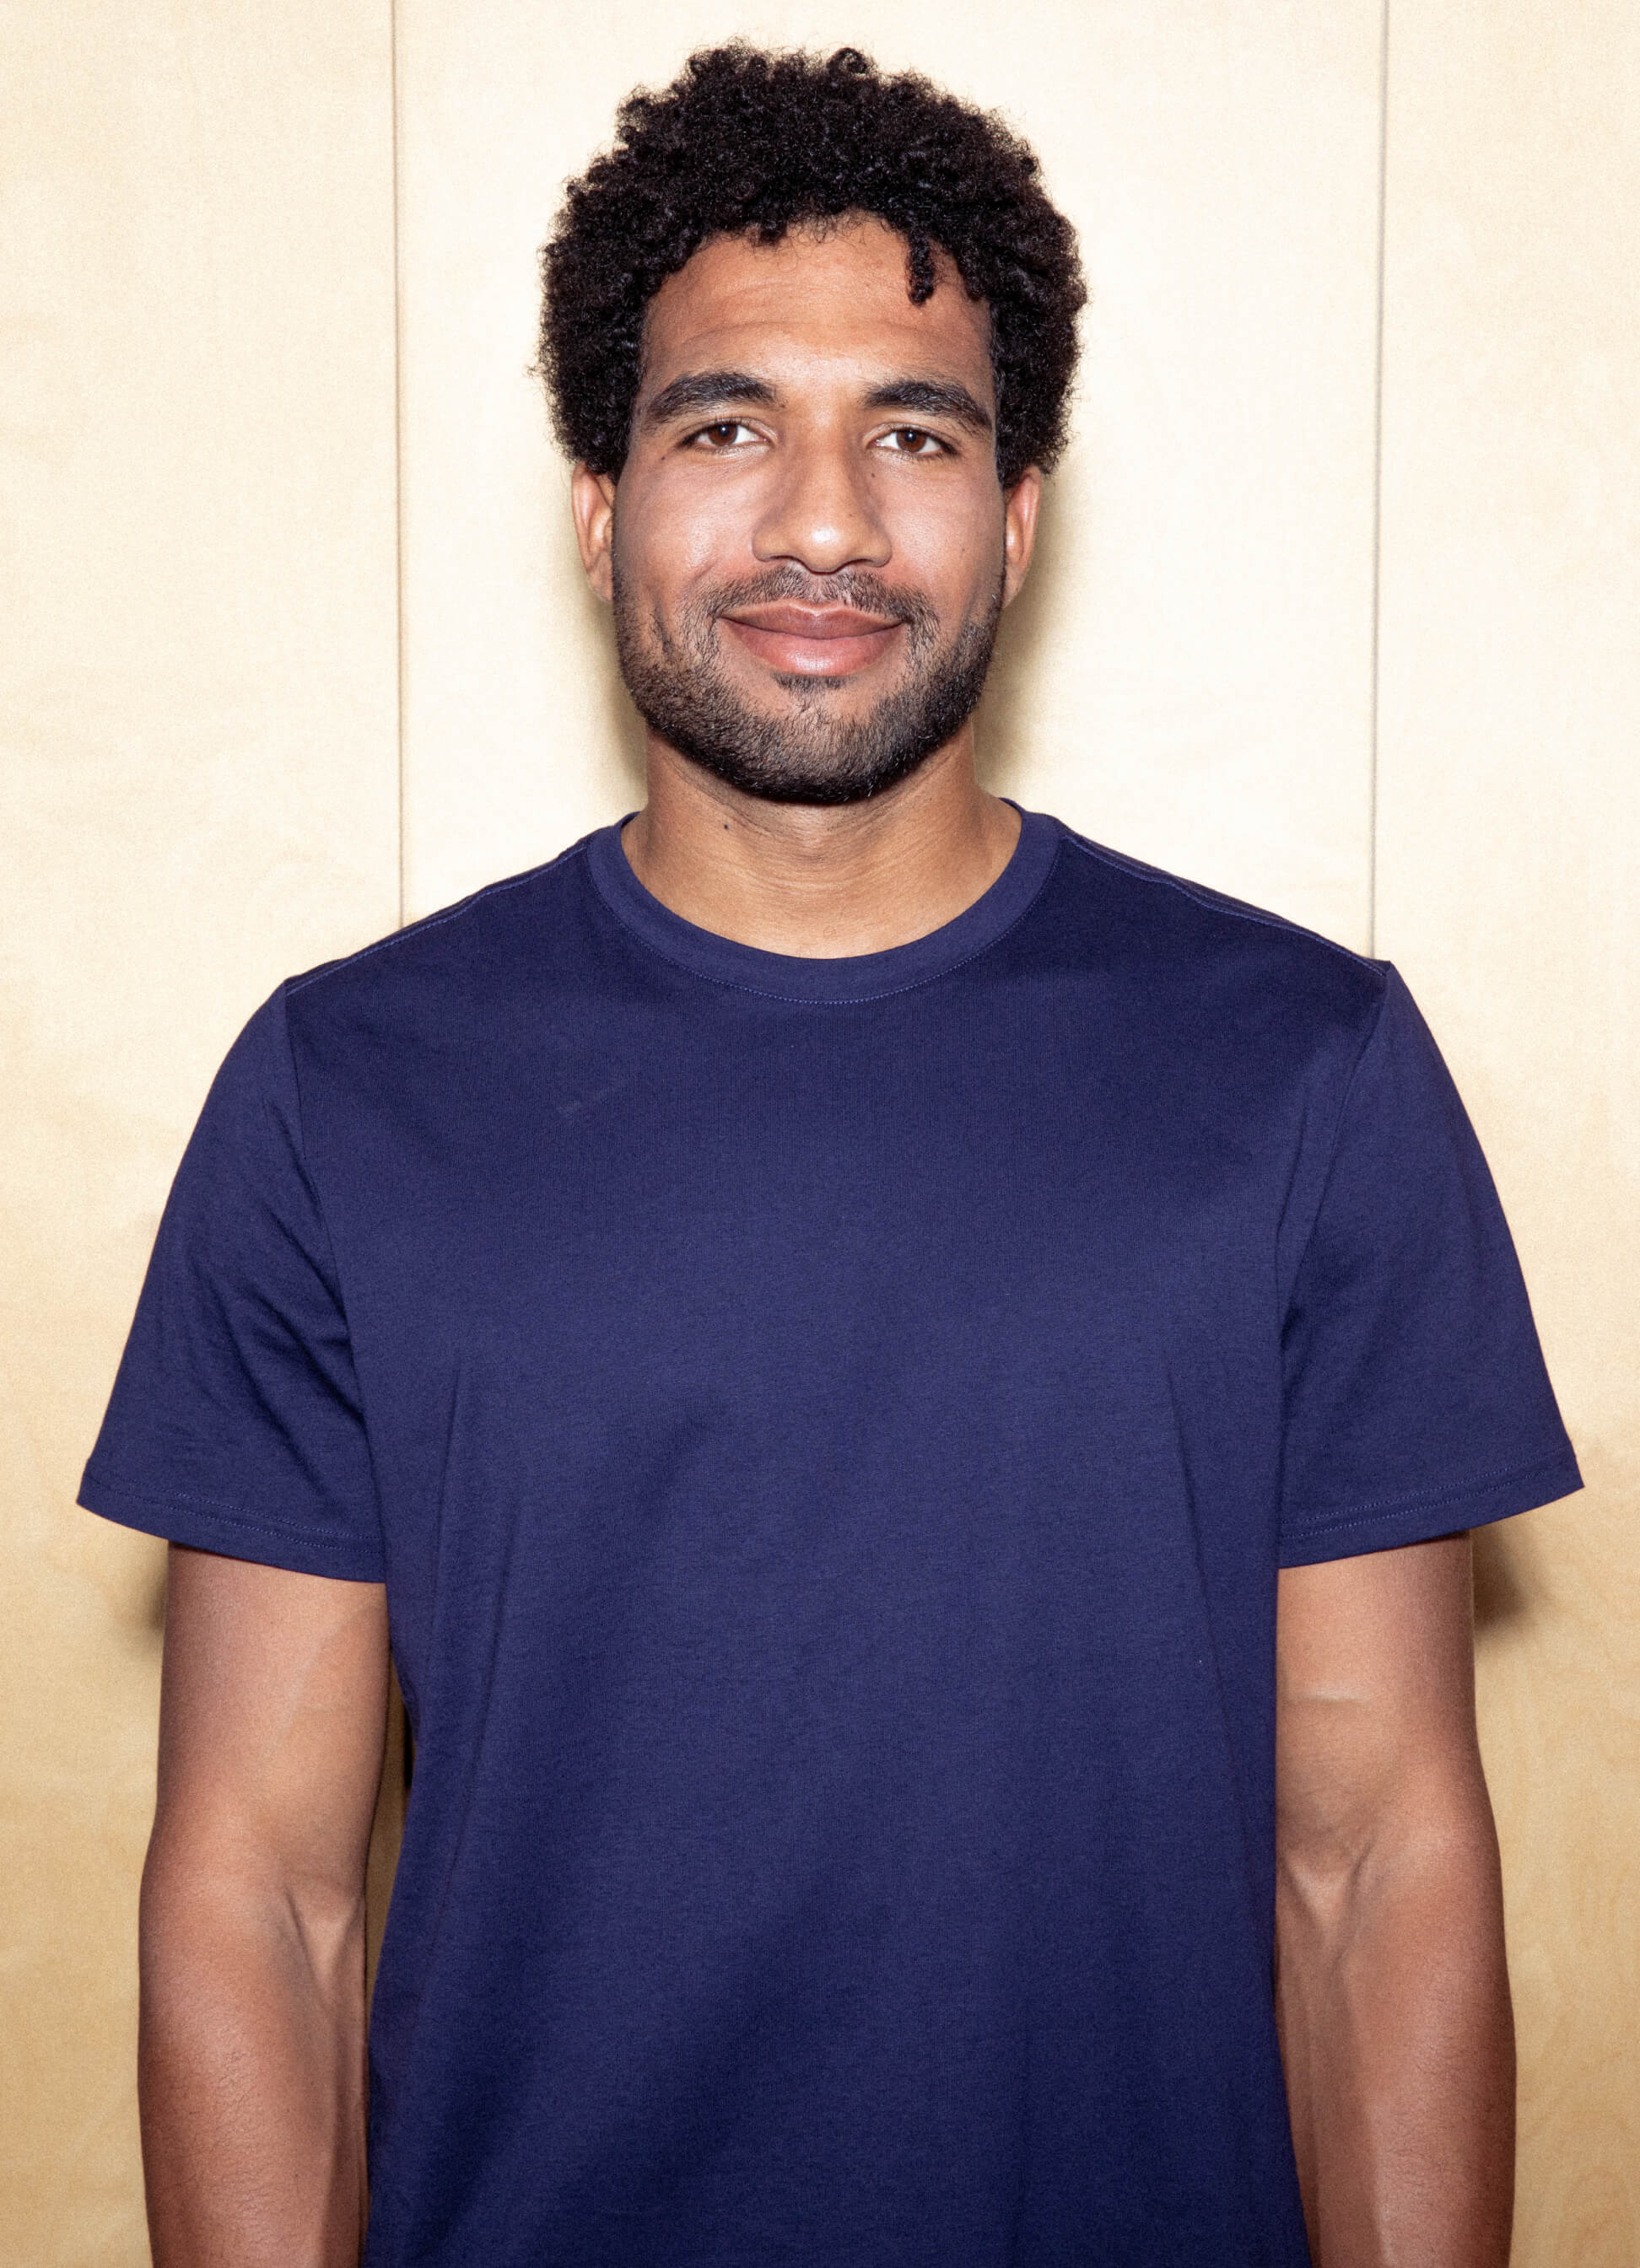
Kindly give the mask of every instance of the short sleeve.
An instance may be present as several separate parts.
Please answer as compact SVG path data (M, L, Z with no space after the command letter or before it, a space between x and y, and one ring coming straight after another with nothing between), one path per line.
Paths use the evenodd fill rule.
M1390 1548L1503 1519L1576 1491L1581 1481L1544 1366L1519 1267L1489 1171L1450 1077L1405 985L1393 970L1342 1108L1330 1167L1284 1320L1285 1412L1281 1562L1298 1565Z
M304 1572L373 1581L384 1575L380 1523L343 1300L316 1193L304 1163L300 1110L281 992L250 1021L219 1071L175 1178L103 1425L83 1479L79 1503L102 1516L185 1545Z

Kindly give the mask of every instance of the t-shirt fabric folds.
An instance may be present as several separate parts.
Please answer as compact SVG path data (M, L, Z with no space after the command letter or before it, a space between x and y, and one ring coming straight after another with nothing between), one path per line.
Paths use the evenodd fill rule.
M387 1587L392 1646L416 1736L414 1783L372 2014L370 2268L1193 2268L1307 2262L1272 2007L1274 1639L1277 1567L1389 1548L1507 1516L1578 1486L1498 1202L1450 1079L1394 970L1025 816L1009 866L957 921L895 951L822 961L765 954L691 927L642 890L609 828L551 863L280 989L230 1052L179 1172L82 1501L106 1516L209 1551Z

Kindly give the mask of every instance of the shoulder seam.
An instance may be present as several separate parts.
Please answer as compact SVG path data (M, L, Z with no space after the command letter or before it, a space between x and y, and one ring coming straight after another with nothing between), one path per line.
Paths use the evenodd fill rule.
M365 960L399 945L410 939L463 917L483 902L538 880L568 861L585 854L585 836L551 859L516 875L507 877L484 887L448 908L410 923L348 955L287 982L283 989L288 998L328 977L342 974Z
M1119 871L1171 889L1205 909L1257 925L1267 927L1319 944L1359 968L1382 976L1386 964L1362 954L1300 924L1236 901L1203 886L1096 843L1061 823L1065 838L1083 854Z

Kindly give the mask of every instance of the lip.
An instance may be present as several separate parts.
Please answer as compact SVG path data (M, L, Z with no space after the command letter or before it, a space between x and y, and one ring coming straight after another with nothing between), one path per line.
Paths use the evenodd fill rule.
M724 617L728 626L753 655L779 674L824 677L849 675L881 657L904 624L846 608L814 608L785 603L749 608Z

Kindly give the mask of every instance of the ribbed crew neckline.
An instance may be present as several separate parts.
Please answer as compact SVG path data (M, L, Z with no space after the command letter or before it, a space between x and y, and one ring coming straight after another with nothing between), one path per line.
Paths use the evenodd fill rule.
M624 820L591 834L586 843L589 871L599 894L623 924L661 957L705 979L740 990L795 1002L838 1005L878 998L922 984L976 957L1001 938L1024 913L1047 879L1062 836L1058 822L1045 814L1021 811L1021 833L1007 865L988 889L954 919L922 937L885 951L845 957L815 958L781 954L742 944L690 923L662 904L636 877L620 840Z

